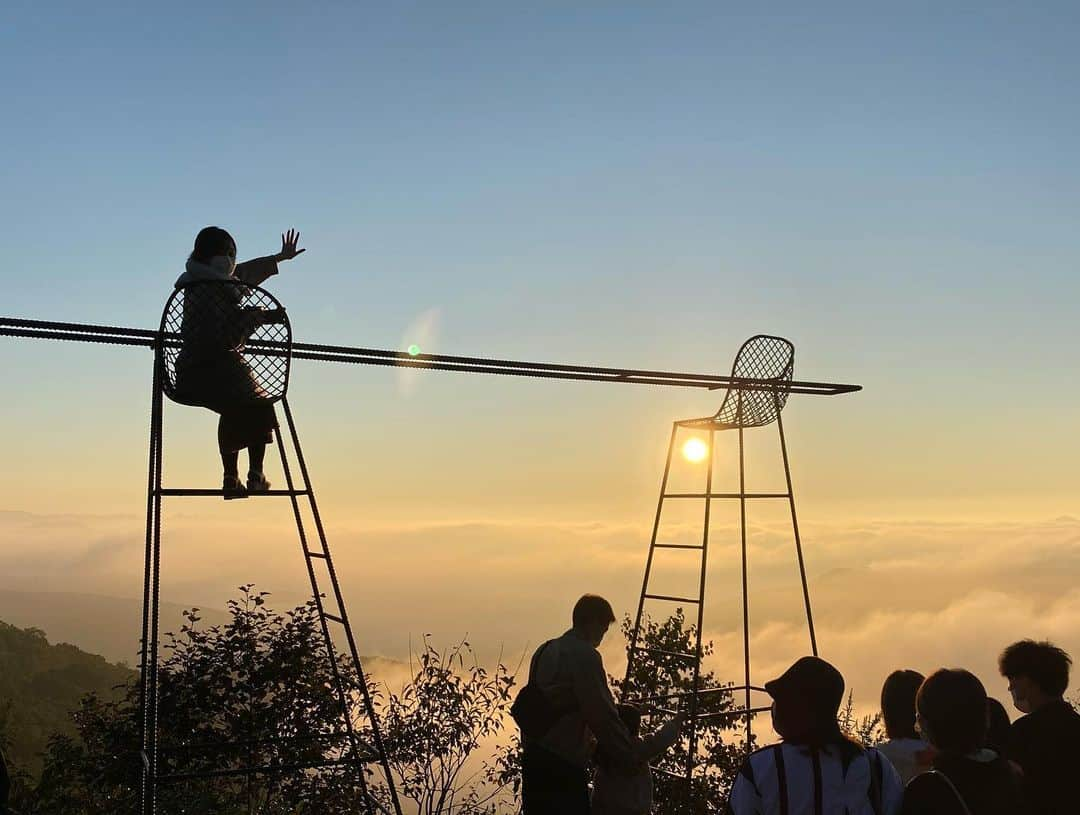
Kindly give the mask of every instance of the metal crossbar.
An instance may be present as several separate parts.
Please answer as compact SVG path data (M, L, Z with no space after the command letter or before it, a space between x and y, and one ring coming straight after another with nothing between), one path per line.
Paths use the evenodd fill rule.
M856 392L862 386L850 384L794 380L782 384L768 379L734 375L705 374L525 361L491 358L434 354L411 354L407 352L370 348L293 342L291 346L291 358L313 361L425 369L465 373L568 380L699 388L708 390L731 389L746 391L776 391L781 389L787 393L828 396ZM0 336L5 336L147 347L181 341L178 333L94 324L58 322L6 317L0 317ZM247 344L246 356L272 356L288 352L284 344L255 340Z

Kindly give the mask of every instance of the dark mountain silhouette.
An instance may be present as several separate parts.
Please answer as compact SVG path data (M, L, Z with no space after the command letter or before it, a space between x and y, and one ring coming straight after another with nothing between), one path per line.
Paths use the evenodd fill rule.
M111 663L101 656L87 653L70 644L50 644L43 630L31 627L23 629L0 621L0 742L14 765L36 772L40 766L40 755L52 733L75 733L69 714L85 693L94 692L104 697L114 696L115 687L133 675L129 668Z
M66 592L37 592L0 588L0 619L20 628L32 627L43 630L50 641L71 643L88 652L102 655L107 661L138 666L138 644L141 631L141 599ZM186 606L163 602L161 606L160 623L161 631L179 631L183 621L181 613ZM224 622L227 617L223 610L200 608L200 615L206 628Z
M50 641L70 643L91 654L99 654L109 662L138 667L138 642L141 631L141 600L137 598L120 598L100 595L65 592L31 592L0 587L0 619L19 628L34 628L42 630ZM365 669L377 679L395 680L403 675L409 664L392 658L360 654ZM183 624L182 611L193 606L161 602L160 631L165 632L179 632ZM207 628L225 623L229 617L224 610L199 606L200 628Z

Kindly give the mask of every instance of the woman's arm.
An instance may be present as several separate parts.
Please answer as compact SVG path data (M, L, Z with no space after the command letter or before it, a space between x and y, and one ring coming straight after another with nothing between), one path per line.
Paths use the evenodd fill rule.
M291 228L287 233L282 234L282 247L280 252L274 255L257 258L238 264L235 269L234 276L243 283L250 285L259 285L272 276L278 273L278 263L292 259L306 251L305 247L297 249L300 233Z

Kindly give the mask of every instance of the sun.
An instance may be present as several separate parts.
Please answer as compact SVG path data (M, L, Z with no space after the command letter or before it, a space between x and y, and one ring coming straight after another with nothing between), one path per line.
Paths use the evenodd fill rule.
M699 438L691 438L685 442L682 448L682 454L686 460L693 462L699 462L705 459L709 451L708 445Z

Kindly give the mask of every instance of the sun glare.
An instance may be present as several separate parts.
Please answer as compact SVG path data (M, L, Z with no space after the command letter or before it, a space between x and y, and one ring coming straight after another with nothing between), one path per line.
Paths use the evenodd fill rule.
M682 453L685 459L691 462L699 462L705 459L708 454L708 445L700 439L696 438L691 438L685 442L682 448Z

